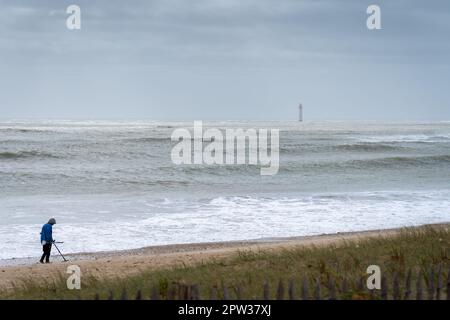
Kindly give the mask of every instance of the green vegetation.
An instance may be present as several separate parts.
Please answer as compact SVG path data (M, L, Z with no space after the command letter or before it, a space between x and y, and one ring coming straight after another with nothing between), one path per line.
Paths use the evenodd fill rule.
M315 286L319 280L322 287L322 298L328 298L328 287L331 279L335 286L336 294L339 299L380 299L380 291L371 296L365 286L366 270L369 265L379 265L389 287L389 293L392 297L392 276L397 273L401 292L405 292L405 283L408 271L412 270L411 286L412 292L411 297L415 297L417 275L422 272L424 299L427 294L427 289L430 279L439 286L439 276L442 280L442 293L445 297L450 261L450 232L448 227L426 227L419 229L405 229L397 236L372 238L327 247L303 247L275 252L258 251L242 251L229 258L217 260L211 260L195 266L182 266L146 272L123 279L93 279L82 278L82 290L67 290L65 277L45 285L26 280L14 290L0 292L0 297L10 299L92 299L97 298L106 299L112 295L115 299L124 298L134 299L137 291L141 289L142 299L147 299L156 293L163 299L171 296L170 290L180 284L192 285L197 283L201 298L205 299L209 298L213 287L217 288L217 298L223 298L225 286L231 298L262 299L264 283L268 280L270 297L275 299L280 280L282 279L286 298L290 279L294 287L295 296L300 299L302 283L307 281L310 299L314 297Z

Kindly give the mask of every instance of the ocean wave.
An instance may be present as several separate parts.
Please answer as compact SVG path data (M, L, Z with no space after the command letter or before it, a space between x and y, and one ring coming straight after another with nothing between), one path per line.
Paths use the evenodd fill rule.
M160 167L159 169L168 173L169 174L183 174L194 178L198 177L200 178L205 175L209 176L226 177L232 175L243 175L247 174L251 175L259 175L260 167L259 165L254 165L245 164L241 165L191 165L171 167L172 166L164 167Z
M144 143L165 142L170 142L174 144L174 145L178 142L177 140L173 141L172 140L170 136L166 136L168 137L150 137L134 138L130 138L120 139L120 141L127 142ZM202 142L204 143L208 143L214 141L216 141L221 142L225 144L226 143L225 139L215 138L202 138ZM195 141L195 137L190 137L183 140L187 140L192 142Z
M59 185L72 186L77 186L78 190L85 188L88 189L97 187L99 188L112 186L116 187L120 186L141 187L162 187L166 188L179 187L184 187L190 185L191 181L187 179L161 179L143 176L111 176L112 171L110 175L106 172L102 174L91 172L55 173L40 173L21 171L23 172L16 172L0 171L0 175L4 182L18 180L23 182L26 181L27 185L38 184L43 182L41 181L53 181L58 182Z
M58 156L53 154L37 151L21 151L17 152L0 152L0 160L20 159L33 158L44 158L42 159L49 158L61 158Z
M358 139L358 140L362 142L383 143L426 143L441 142L445 142L450 141L450 134L433 134L429 135L425 134L420 134L418 135L389 135L383 136L385 135L364 136Z
M338 151L345 151L366 152L389 151L392 151L404 149L403 147L399 146L394 146L387 144L372 143L368 142L368 143L346 144L345 144L334 146L331 148Z
M133 185L150 186L172 187L174 187L181 186L181 187L190 185L190 182L185 180L139 180L135 180L127 179L129 180L114 179L110 179L109 178L110 182L115 182L121 184Z
M280 162L280 173L287 172L315 172L318 170L336 170L349 169L364 170L395 167L393 168L404 167L417 167L441 165L446 165L450 164L450 155L436 155L434 156L400 156L376 158L335 161L321 161L323 162L308 161L301 163L292 163ZM195 176L201 174L215 176L242 175L248 174L253 175L259 172L261 165L251 165L246 164L242 165L194 165L174 167L159 167L160 170L172 173L180 173Z
M46 129L28 128L12 128L6 127L8 128L1 128L0 126L0 132L7 133L52 133L56 132L50 129Z
M128 142L143 143L162 142L170 142L172 138L168 137L144 137L142 138L130 138L120 139L121 141Z
M404 150L406 147L398 145L383 144L379 143L371 142L361 143L363 142L354 144L350 143L346 144L330 145L322 145L306 143L302 144L295 144L285 145L280 147L280 153L285 153L292 154L305 152L316 152L314 153L331 151L346 152L382 152L397 151Z
M424 156L406 157L402 156L394 157L390 157L378 159L364 160L356 160L354 161L364 163L367 165L379 166L400 165L411 165L413 166L431 164L445 164L450 162L450 155L436 155L432 156Z
M365 159L360 159L340 161L307 162L303 163L289 164L280 164L280 172L293 172L327 170L333 170L352 169L361 170L391 168L398 168L415 167L419 168L425 166L446 165L450 164L450 155L437 155L433 156L414 156L409 157L405 156L389 157Z
M429 140L440 141L450 141L450 135L437 135L430 137Z

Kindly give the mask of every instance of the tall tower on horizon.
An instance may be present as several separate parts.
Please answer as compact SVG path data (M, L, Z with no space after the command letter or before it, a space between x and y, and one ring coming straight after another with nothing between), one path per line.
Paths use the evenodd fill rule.
M303 107L301 103L299 105L299 122L303 122Z

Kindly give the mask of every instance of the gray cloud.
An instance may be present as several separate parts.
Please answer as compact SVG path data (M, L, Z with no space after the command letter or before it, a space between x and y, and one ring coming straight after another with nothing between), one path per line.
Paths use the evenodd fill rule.
M450 77L450 4L446 1L376 1L382 8L382 31L368 31L365 25L367 6L374 1L356 0L339 1L325 0L225 0L91 1L24 1L0 0L0 110L3 117L140 117L170 119L295 119L296 103L303 100L308 118L321 119L353 118L366 119L389 119L444 120L450 117L448 85ZM65 28L66 7L74 2L82 8L82 31L70 31Z

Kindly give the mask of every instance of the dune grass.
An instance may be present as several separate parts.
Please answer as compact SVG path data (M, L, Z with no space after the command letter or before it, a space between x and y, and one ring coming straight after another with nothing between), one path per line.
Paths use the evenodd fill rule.
M231 298L235 298L238 291L243 299L261 299L263 295L263 283L268 281L270 297L275 297L278 285L281 279L287 286L288 281L293 280L295 296L300 297L302 280L308 283L311 298L314 285L319 281L325 289L331 278L334 282L340 299L379 299L379 293L370 296L367 289L361 290L361 284L367 276L366 270L369 265L378 265L389 280L396 273L403 289L408 270L412 270L413 296L417 275L421 270L425 289L429 280L430 270L440 270L445 286L450 266L450 231L448 226L431 226L418 229L404 229L396 236L371 238L321 247L300 247L287 250L273 251L240 251L229 258L211 260L192 266L181 266L153 271L144 271L138 275L114 279L101 279L82 277L82 290L68 290L66 286L66 275L61 275L60 279L44 284L28 279L17 285L16 289L0 292L1 299L91 299L123 298L134 299L137 291L141 291L143 299L147 299L156 292L163 300L168 294L168 288L181 284L198 284L202 298L207 299L213 287L218 288L218 298L223 298L223 288L226 287ZM344 278L348 284L348 290L343 294L342 289ZM326 289L322 298L327 298ZM438 277L436 272L430 277Z

